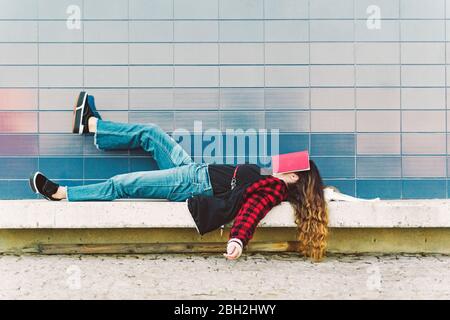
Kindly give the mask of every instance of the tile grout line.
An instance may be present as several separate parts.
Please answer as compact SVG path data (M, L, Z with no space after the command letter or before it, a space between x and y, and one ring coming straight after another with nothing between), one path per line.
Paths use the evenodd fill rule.
M448 170L449 164L448 166L449 161L448 152L449 154L448 145L448 99L447 94L448 90L447 79L447 27L447 1L444 1L444 15L445 19L444 28L444 59L445 65L444 69L445 73L445 125L445 131L446 155L445 159L446 177L446 181L445 185L446 187L446 191L445 198L448 199L449 197L449 174Z
M130 0L127 0L127 34L128 38L127 47L127 54L128 52L127 60L128 64L127 69L127 85L128 83L127 90L127 122L130 123L130 8L131 4ZM128 156L128 172L131 172L131 150L127 150Z
M37 6L37 13L38 21L36 22L37 26L37 81L37 86L38 84L37 93L37 102L38 106L37 113L37 153L38 153L37 160L37 165L38 171L40 171L41 161L40 162L41 156L40 135L40 116L39 118L40 112L40 39L39 35L40 31L40 23L39 19L40 15L39 4ZM35 199L39 196L35 195Z
M310 8L310 4L311 0L308 0L308 11L307 15L308 19L308 86L309 84L308 91L308 95L309 103L308 101L309 111L309 125L308 144L308 148L310 155L311 153L312 127L312 105L311 96L312 98L311 89L312 91L311 84L311 23Z
M82 86L84 91L86 90L85 85L85 70L86 66L85 64L86 60L85 55L86 55L85 36L85 22L84 18L85 12L85 0L82 0L82 7L81 11L82 17L81 17L82 39L82 47L83 53L82 58L83 66L82 71L83 69L82 77L83 75L83 81ZM82 151L83 155L82 170L83 183L81 184L85 185L86 175L86 160L85 156L86 142L86 136L82 135L81 137L82 143Z
M354 143L354 196L357 197L358 196L357 183L358 176L357 173L357 140L358 136L357 129L357 114L356 91L356 70L357 66L356 55L356 15L357 17L356 10L356 1L359 0L354 0L353 3L353 50L352 48L353 56L353 98L354 120L354 133L353 135Z
M402 78L402 31L402 26L400 18L401 16L401 5L399 2L398 15L399 20L398 25L399 41L398 45L399 51L399 102L400 111L399 109L400 115L400 154L400 177L401 181L400 186L400 199L404 199L404 188L403 165L403 128L402 124L403 120L403 115L402 108L403 110L402 101L402 83L403 85Z

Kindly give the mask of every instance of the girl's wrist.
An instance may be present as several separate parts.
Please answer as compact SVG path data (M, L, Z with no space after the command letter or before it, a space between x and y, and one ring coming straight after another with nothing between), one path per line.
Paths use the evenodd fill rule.
M232 238L228 240L228 244L231 242L235 242L239 244L242 249L243 249L243 244L242 240L241 240L237 238Z

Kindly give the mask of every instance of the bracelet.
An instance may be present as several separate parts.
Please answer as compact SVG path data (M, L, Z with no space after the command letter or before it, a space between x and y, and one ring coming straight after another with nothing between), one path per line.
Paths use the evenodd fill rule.
M239 244L242 250L243 248L243 244L241 240L236 238L233 238L229 240L228 243L229 244L230 242L234 242Z

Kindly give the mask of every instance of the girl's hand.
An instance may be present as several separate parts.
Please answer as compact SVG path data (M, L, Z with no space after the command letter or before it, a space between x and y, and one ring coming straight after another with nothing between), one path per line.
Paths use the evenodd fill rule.
M242 247L236 242L229 242L227 246L227 253L222 254L229 260L235 260L239 258L241 256L242 252Z

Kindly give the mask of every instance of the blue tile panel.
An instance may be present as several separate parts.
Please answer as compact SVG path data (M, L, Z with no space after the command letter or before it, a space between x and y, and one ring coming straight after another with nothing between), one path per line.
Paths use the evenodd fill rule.
M27 180L30 173L39 169L61 183L77 185L101 181L119 173L158 169L152 156L142 150L98 150L93 143L93 135L80 136L71 134L72 108L77 93L84 88L95 97L95 104L105 119L122 122L141 123L155 122L175 137L196 161L232 163L253 162L267 167L270 154L307 150L320 169L324 181L351 195L389 199L449 197L449 160L448 50L450 10L448 0L385 1L347 0L295 0L78 0L68 1L46 0L0 0L0 171L0 199L35 198L28 188ZM233 138L225 137L226 129L242 131L236 135L255 145L232 146ZM267 139L259 137L251 130L268 129L270 134ZM208 133L201 140L194 130Z

